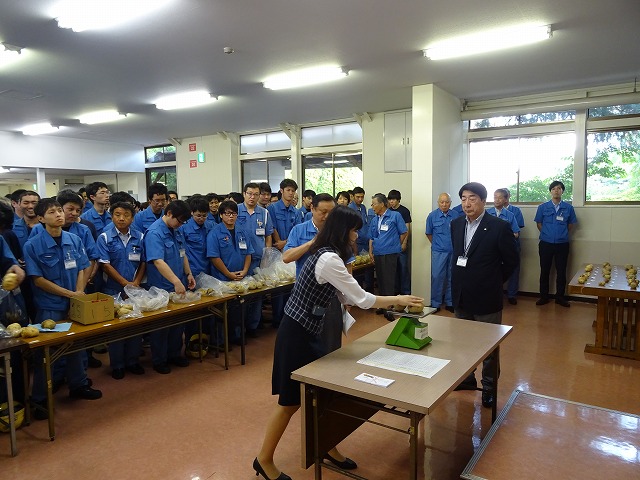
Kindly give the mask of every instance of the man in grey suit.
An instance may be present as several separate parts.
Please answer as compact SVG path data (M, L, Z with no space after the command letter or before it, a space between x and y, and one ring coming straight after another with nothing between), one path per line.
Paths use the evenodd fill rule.
M454 219L451 223L451 234L453 247L452 264L452 295L456 318L497 324L501 323L503 303L502 291L504 283L518 265L519 259L514 238L509 223L494 216L485 214L487 190L481 183L472 182L466 184L459 190L464 216ZM494 371L499 372L499 359L496 351L483 362L482 377L482 405L490 408L496 400L494 390L495 386ZM456 388L476 390L477 386L474 371Z

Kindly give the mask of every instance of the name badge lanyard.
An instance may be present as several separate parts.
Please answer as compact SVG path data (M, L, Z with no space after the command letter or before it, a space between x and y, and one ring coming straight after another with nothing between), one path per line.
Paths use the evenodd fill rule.
M463 256L459 256L457 259L456 265L462 267L466 267L468 259L468 254L472 240L473 240L473 235L470 239L468 245L467 242L467 229L465 225L464 237L463 242L464 240L464 251Z

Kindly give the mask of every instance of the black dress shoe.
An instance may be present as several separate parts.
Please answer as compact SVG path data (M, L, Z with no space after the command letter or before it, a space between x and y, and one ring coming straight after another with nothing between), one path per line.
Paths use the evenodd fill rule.
M33 415L36 420L48 420L48 406L46 400L41 401L31 401L33 408L34 406L34 411Z
M168 364L164 363L163 364L159 364L153 365L153 369L158 373L163 374L167 374L171 373L171 369Z
M188 367L190 363L188 359L186 357L180 356L176 357L170 358L169 362L174 365L181 368Z
M81 399L92 400L100 399L102 397L102 393L100 390L94 389L88 385L85 385L69 391L69 397L77 399Z
M563 298L559 298L555 300L555 303L560 305L561 306L566 308L570 307L570 303L565 299Z
M145 373L145 369L139 364L134 364L126 367L126 371L127 370L131 373L137 375L141 375Z
M112 378L118 380L123 379L125 375L125 369L123 368L117 368L112 370Z
M245 333L245 336L248 338L258 338L258 334L256 329L247 329Z
M539 306L544 305L548 303L549 303L549 299L545 297L542 297L536 301L536 305Z
M477 382L475 379L472 381L468 381L466 380L461 383L457 386L455 387L454 391L469 390L477 390Z
M453 306L446 306L446 310L450 312L450 313L454 313L455 310Z
M93 368L100 368L102 365L102 361L96 358L91 355L89 355L88 358L88 367Z
M323 459L328 460L336 466L344 470L352 470L357 468L357 464L352 460L346 456L344 461L339 461L335 459L328 454L327 453Z
M494 400L493 392L488 390L483 390L482 395L482 403L483 407L487 408L491 408L493 406Z
M291 477L290 477L283 472L282 471L278 477L274 479L270 479L265 472L256 457L253 463L253 467L256 472L256 476L261 475L266 480L291 480Z
M517 299L513 297L509 297L508 299L508 303L511 305L517 305Z

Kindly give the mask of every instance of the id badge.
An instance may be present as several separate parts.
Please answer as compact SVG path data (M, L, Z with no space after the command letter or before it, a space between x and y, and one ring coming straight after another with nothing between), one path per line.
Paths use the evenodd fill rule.
M247 244L245 240L240 240L239 243L239 248L243 250L246 250L247 248Z
M462 267L466 267L468 258L467 257L459 256L457 259L456 265Z
M256 228L256 235L260 236L264 236L265 234L265 228Z
M132 252L128 254L128 260L131 261L139 262L141 257L140 253Z
M564 220L563 216L559 215L557 215L556 218L556 220L562 222Z
M180 249L179 252L181 258L184 258L186 251L185 253L185 249Z
M380 226L380 230L383 231L388 231L389 227L387 224L384 224Z
M77 268L77 264L75 259L71 258L67 258L64 263L65 269L67 269L68 270Z

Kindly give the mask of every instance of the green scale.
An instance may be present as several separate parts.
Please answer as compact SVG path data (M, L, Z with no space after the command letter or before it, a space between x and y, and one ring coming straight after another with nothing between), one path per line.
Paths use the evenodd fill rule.
M391 333L385 343L391 345L417 350L421 349L431 342L432 338L428 336L428 323L421 323L418 318L403 317L399 318Z

